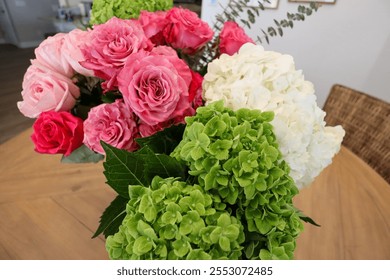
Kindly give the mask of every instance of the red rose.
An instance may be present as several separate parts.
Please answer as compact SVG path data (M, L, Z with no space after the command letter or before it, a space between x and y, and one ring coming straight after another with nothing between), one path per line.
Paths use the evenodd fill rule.
M199 73L192 70L191 69L192 79L189 89L189 100L192 104L193 108L195 109L203 105L202 92L202 90L203 76L199 74Z
M168 11L167 18L170 23L168 24L163 33L166 41L169 45L176 49L180 49L184 53L188 54L192 54L202 47L213 38L213 32L207 23L201 20L196 13L186 9L180 8L173 8Z
M51 111L41 113L39 117L35 122L33 126L33 133L31 137L35 145L35 151L40 153L55 154L63 154L67 156L76 149L82 145L83 139L83 121L80 119L67 112L57 112Z
M219 46L221 54L225 54L232 55L240 49L242 45L249 42L254 44L254 42L237 23L229 21L227 23L226 21L220 34L220 42Z

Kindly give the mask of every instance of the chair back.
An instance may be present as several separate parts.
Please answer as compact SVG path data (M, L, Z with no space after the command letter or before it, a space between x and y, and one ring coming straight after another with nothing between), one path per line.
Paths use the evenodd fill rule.
M332 88L323 108L326 113L325 121L329 126L342 125L346 133L342 144L345 146L367 163L381 175L386 181L390 183L390 104L384 101L347 87L345 86L336 84Z

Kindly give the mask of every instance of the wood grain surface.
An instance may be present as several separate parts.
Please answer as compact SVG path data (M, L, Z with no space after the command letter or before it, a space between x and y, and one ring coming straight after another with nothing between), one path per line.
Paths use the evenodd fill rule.
M0 259L108 259L104 244L104 238L90 239L97 226L101 213L115 196L114 192L106 185L101 163L76 165L60 163L60 156L42 155L34 152L30 138L30 129L0 145ZM295 200L296 206L320 224L320 228L307 224L297 243L296 259L390 259L390 186L366 164L347 149L343 147L329 167L325 169L310 187L302 190Z

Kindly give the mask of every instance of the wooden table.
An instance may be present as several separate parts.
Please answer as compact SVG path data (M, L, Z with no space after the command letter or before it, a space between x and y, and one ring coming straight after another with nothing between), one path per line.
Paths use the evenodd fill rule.
M101 213L114 197L114 192L106 185L101 163L77 165L60 163L60 156L35 154L30 138L31 130L28 130L0 146L0 259L107 259L103 237L90 239L97 226ZM323 226L319 228L309 225L305 225L305 230L299 238L296 253L296 259L390 259L390 185L375 172L346 148L342 148L340 152L334 159L332 165L323 171L310 188L305 189L295 198L296 206Z

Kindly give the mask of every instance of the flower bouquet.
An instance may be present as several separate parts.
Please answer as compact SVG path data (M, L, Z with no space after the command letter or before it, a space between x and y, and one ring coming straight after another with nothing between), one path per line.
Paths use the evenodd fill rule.
M21 112L28 117L37 118L32 137L37 153L63 154L63 162L97 162L105 157L104 167L107 184L119 194L103 213L95 237L103 232L110 259L292 259L298 237L303 228L302 221L316 223L294 207L292 199L302 187L307 186L330 162L339 149L344 133L341 127L326 127L324 120L325 113L317 106L313 85L305 80L301 71L296 70L291 56L265 50L254 42L236 22L229 21L235 13L234 4L249 1L230 1L222 16L218 17L221 27L215 32L193 12L182 8L151 12L143 10L133 19L121 19L114 14L87 30L74 30L67 34L58 34L45 40L35 51L36 56L25 74L22 95L24 100L17 104ZM290 15L288 20L279 22L276 30L289 25L300 16ZM309 8L300 8L300 15L309 14Z

